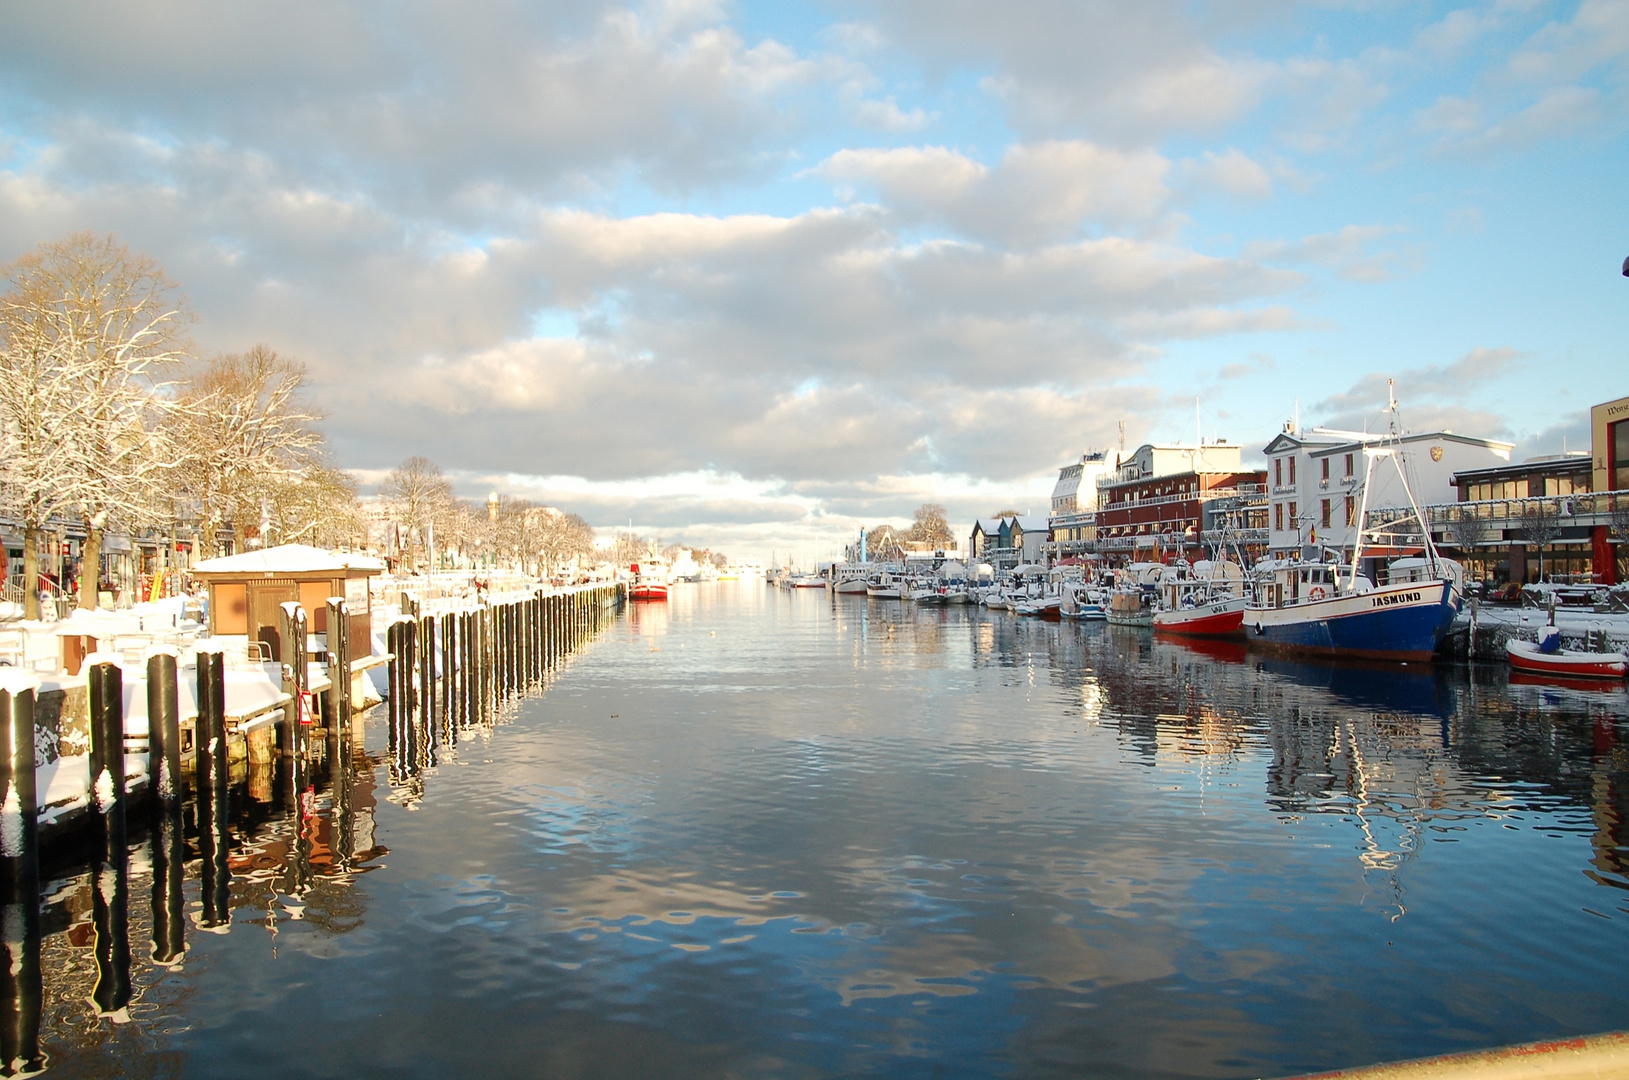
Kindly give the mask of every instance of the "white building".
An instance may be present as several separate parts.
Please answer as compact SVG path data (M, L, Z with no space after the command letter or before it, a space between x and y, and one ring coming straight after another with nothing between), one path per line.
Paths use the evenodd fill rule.
M1349 553L1355 541L1357 511L1364 501L1362 487L1367 468L1363 448L1391 440L1392 435L1314 428L1306 432L1290 424L1263 449L1267 457L1268 511L1268 551L1271 556L1293 555L1309 544ZM1459 493L1452 477L1459 472L1509 463L1514 444L1438 431L1397 436L1400 459L1418 505L1456 501ZM1393 510L1408 507L1408 496L1393 467L1382 463L1375 468L1374 487L1368 494L1369 510Z
M1084 453L1080 460L1062 467L1051 498L1049 525L1049 541L1044 550L1048 558L1062 558L1092 550L1096 540L1095 520L1098 484L1106 476L1112 476L1119 463L1119 452L1113 449Z

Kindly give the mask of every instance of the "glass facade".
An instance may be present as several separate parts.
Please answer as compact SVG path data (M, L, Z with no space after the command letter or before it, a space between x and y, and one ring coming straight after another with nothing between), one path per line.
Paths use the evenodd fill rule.
M1622 490L1629 489L1629 420L1625 420L1610 425L1608 429L1611 458L1611 485L1614 490Z

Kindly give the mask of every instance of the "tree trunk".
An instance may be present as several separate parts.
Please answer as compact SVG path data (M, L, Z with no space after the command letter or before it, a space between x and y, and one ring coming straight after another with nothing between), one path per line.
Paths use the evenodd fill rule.
M212 558L216 556L218 550L216 536L219 526L214 520L207 518L200 523L198 542L194 556L194 562Z
M79 605L80 609L97 610L99 599L99 577L100 573L102 529L87 520L87 537L83 545L79 586Z
M25 523L23 531L24 535L24 566L23 570L24 606L24 617L28 620L41 620L41 607L39 591L39 529L35 523Z

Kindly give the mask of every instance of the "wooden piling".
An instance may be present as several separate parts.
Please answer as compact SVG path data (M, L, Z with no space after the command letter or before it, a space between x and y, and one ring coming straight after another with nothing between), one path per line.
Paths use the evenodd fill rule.
M181 765L181 742L178 701L178 662L175 654L159 652L147 658L147 700L149 727L150 818L153 870L151 893L152 911L152 959L163 966L180 961L185 952L183 883L186 854L182 816Z
M340 724L348 724L353 712L350 645L350 623L346 601L339 597L330 597L327 602L326 636L330 682L330 711Z
M199 841L202 869L200 926L207 928L226 927L230 922L228 853L229 775L225 723L224 658L220 652L198 652L197 657L197 689L198 711L195 734L195 750Z
M6 672L0 676L0 787L5 793L0 812L0 920L8 930L0 939L0 1059L16 1075L32 1075L45 1066L38 1042L44 992L42 980L34 715L39 681L22 672Z
M91 797L99 827L98 870L93 885L93 919L97 976L91 999L101 1015L120 1013L130 1002L131 994L128 912L128 857L122 671L116 664L104 662L93 665L88 676L90 723L89 775L92 786Z

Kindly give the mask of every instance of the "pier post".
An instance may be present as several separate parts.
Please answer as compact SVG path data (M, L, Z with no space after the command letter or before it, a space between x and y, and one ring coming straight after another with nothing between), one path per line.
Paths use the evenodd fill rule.
M43 995L41 947L34 712L38 688L37 678L22 672L0 672L0 786L5 793L0 812L0 923L7 929L0 939L0 1068L8 1075L30 1075L44 1068L39 1042Z
M309 685L307 616L303 606L296 602L285 602L280 607L280 630L284 656L282 667L283 691L291 696L291 704L285 708L285 720L279 749L286 756L303 758L307 752L306 725L309 716L307 696Z
M462 611L455 614L456 634L456 655L457 659L455 695L456 720L461 729L467 727L470 721L468 703L468 681L470 666L469 631L470 627L470 617L468 611Z
M178 662L175 653L161 652L149 656L147 668L147 698L149 725L149 769L151 788L150 814L153 857L152 904L152 957L155 963L168 966L180 960L185 952L183 883L186 854L182 817L181 752L178 700Z
M436 620L432 616L420 618L417 623L418 637L418 653L420 669L420 699L421 720L425 735L424 743L427 750L432 750L437 745L436 704L435 692L436 684Z
M91 797L100 826L98 867L93 886L93 918L97 975L91 998L100 1015L118 1014L130 1003L131 993L128 909L128 857L122 671L115 663L98 663L91 668L88 679L91 743L87 769L92 786Z
M225 724L224 657L218 650L197 653L197 690L198 710L195 744L199 843L202 866L200 926L206 928L226 927L230 924L228 851L229 777Z
M394 754L400 704L399 682L400 648L398 624L394 621L387 625L385 640L386 649L388 654L386 697L389 740L391 753Z
M332 686L330 692L330 706L337 723L348 725L352 714L351 696L352 692L349 639L350 626L346 601L339 597L330 597L327 602L327 643L329 671Z
M492 644L492 610L490 604L484 604L477 612L477 629L479 660L477 672L478 686L478 718L481 723L488 723L492 715L491 704L492 670L491 654Z

